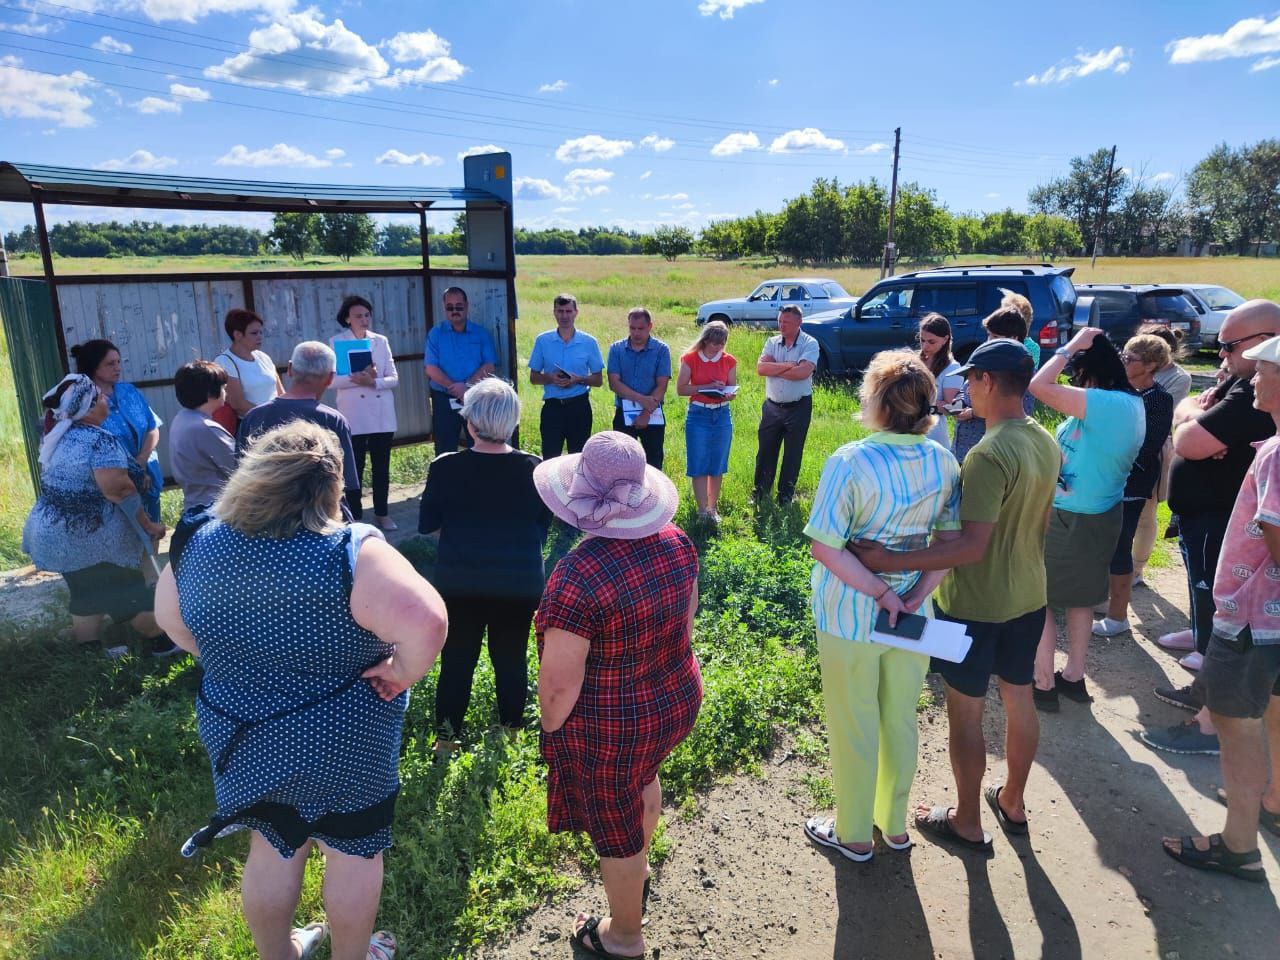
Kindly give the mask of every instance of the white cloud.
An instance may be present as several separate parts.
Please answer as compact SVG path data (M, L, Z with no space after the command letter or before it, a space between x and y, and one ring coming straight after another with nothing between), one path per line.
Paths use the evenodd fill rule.
M985 199L998 199L1001 195L997 192L989 192L985 194Z
M1280 15L1276 15L1272 20L1256 17L1239 20L1223 33L1176 39L1166 46L1170 63L1181 64L1245 57L1280 52ZM1266 69L1277 65L1277 61L1272 58L1266 58L1253 65L1253 71Z
M1150 178L1152 183L1162 183L1175 181L1176 177L1172 172L1164 171L1156 174Z
M538 93L556 93L563 92L569 85L564 79L559 79L553 82L541 84L538 89Z
M390 75L377 81L380 86L397 87L405 84L444 83L459 79L466 71L465 67L451 55L451 43L431 30L415 32L404 32L397 34L385 43L397 63L419 62L419 66L412 68L398 68Z
M778 86L779 82L779 78L774 77L768 80L767 82L769 86L774 87Z
M28 14L29 20L22 22L8 22L0 23L0 31L8 31L22 35L31 36L43 36L49 33L51 29L51 24L39 22L39 15L35 12Z
M578 168L568 172L564 178L566 183L600 183L607 182L613 179L614 175L613 171L597 168Z
M271 147L252 151L242 144L235 145L224 155L215 161L215 165L228 166L269 167L275 166L311 168L331 167L332 161L309 154L299 148L283 143L278 143Z
M876 142L867 145L854 151L856 154L865 155L874 155L890 149L888 143Z
M590 134L579 138L567 140L558 147L555 154L558 160L564 163L577 163L615 159L635 148L635 144L629 140L609 140L597 134Z
M216 13L233 13L256 12L273 16L284 16L296 6L295 0L127 0L119 5L123 9L139 9L152 21L181 21L194 24L201 17Z
M679 210L691 210L695 209L696 205L691 202L686 202L675 205L674 209Z
M154 96L149 96L131 104L139 113L149 115L164 113L171 113L176 114L181 113L181 107L177 102Z
M564 189L546 179L517 176L513 181L514 197L529 200L564 200L569 198Z
M699 0L698 10L704 17L716 14L723 20L733 19L736 11L747 6L764 2L764 0Z
M1259 72L1273 68L1280 65L1280 57L1265 57L1252 64L1250 68L1250 72Z
M196 102L204 102L211 99L211 95L208 91L198 87L175 83L171 83L169 89L170 93L175 99Z
M132 171L156 171L175 166L178 162L175 158L167 156L158 156L145 149L137 149L126 158L120 159L111 159L95 165L96 169L115 171L127 170Z
M393 148L386 151L375 159L375 163L402 166L436 166L443 165L444 161L443 157L422 152L411 154Z
M642 181L648 180L652 175L652 170L646 170L640 175L638 179Z
M1101 49L1093 53L1078 51L1072 60L1063 60L1039 74L1034 74L1015 84L1032 86L1062 83L1096 73L1109 71L1122 75L1128 72L1131 66L1132 52L1119 45L1107 49Z
M466 157L475 155L504 152L504 148L491 144L487 144L480 146L472 146L457 154L457 158L458 162L462 162Z
M151 115L162 113L180 114L184 102L204 102L211 99L211 93L201 88L172 82L169 87L171 99L152 96L145 97L131 105L140 113Z
M340 18L327 25L318 10L309 10L285 16L265 27L253 30L248 37L251 48L204 70L207 77L255 86L283 86L291 89L341 95L364 92L369 89L371 79L386 78L389 66L378 50L346 27Z
M640 142L642 147L647 147L658 153L669 151L675 146L675 140L660 136L655 132L644 137Z
M657 195L658 196L654 199L668 201L685 201L689 200L689 194L682 192Z
M561 206L553 209L552 213L558 213L562 214L577 211L579 208L575 206Z
M117 40L109 35L105 35L91 45L93 48L102 52L126 54L132 54L133 48L130 44Z
M718 142L710 151L713 156L733 156L748 150L760 150L761 143L755 132L749 131L744 133L740 132L731 133Z
M96 86L94 79L81 71L53 76L22 69L20 57L4 56L0 58L0 116L33 119L54 120L59 127L78 128L92 126L95 122L88 112L93 100L81 92L82 88Z
M338 148L330 148L325 151L325 158L331 160L337 160L343 158L345 155L345 150Z
M838 139L828 137L816 128L810 127L788 131L773 140L769 148L770 154L782 154L815 150L832 151L845 151L845 143Z

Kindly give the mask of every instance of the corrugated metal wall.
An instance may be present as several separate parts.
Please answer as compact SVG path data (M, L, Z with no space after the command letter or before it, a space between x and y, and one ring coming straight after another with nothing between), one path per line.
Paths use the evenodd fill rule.
M38 450L42 433L43 410L40 399L63 375L48 288L44 281L18 278L0 278L0 320L3 324L17 395L25 450L34 489L39 490Z
M221 323L228 309L246 305L245 282L250 283L253 307L266 323L263 348L281 368L286 365L295 343L309 339L326 341L341 329L334 320L342 298L353 293L364 297L374 305L374 329L389 337L401 379L396 398L399 439L424 438L430 431L430 416L421 358L427 329L420 274L392 276L315 275L279 277L247 274L236 278L132 278L89 282L60 280L57 289L67 347L100 336L111 340L121 348L124 380L140 384L155 412L168 424L179 409L171 384L146 382L169 381L178 367L196 357L211 359L229 346ZM435 304L446 287L455 284L468 291L472 320L485 326L494 337L502 370L509 370L507 280L487 277L432 276ZM162 428L159 456L168 476L165 432ZM42 325L52 333L52 319Z

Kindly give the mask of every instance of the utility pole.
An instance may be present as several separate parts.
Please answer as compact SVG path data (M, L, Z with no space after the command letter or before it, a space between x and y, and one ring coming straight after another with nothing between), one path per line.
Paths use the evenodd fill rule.
M1110 189L1113 177L1116 151L1116 147L1114 144L1110 156L1109 166L1103 196L1095 229L1094 240L1091 262L1091 269L1095 266L1098 255L1098 247L1100 243L1108 205Z
M895 129L895 136L891 190L887 235L880 276L881 280L887 275L892 276L894 271L895 250L894 233L896 206L901 127Z

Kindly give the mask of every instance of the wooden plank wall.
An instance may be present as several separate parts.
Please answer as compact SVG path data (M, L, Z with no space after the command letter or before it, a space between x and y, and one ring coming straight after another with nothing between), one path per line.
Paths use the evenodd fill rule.
M61 284L57 288L67 347L100 336L111 340L121 348L124 379L133 382L170 380L178 367L194 358L212 358L228 347L222 319L230 308L246 305L242 280L191 278L138 281ZM428 396L421 358L425 343L426 325L421 276L312 276L286 279L245 275L252 285L253 305L266 324L263 348L282 369L299 340L314 339L326 342L340 329L335 319L343 297L357 293L374 305L374 329L389 337L401 381L396 393L398 437L421 437L431 430ZM509 371L506 281L501 279L433 275L432 284L437 305L446 286L457 285L466 290L471 304L471 319L491 331L500 357L499 371ZM180 408L170 384L142 388L154 410L168 424ZM164 428L159 449L164 474L169 475ZM324 402L335 403L331 392Z

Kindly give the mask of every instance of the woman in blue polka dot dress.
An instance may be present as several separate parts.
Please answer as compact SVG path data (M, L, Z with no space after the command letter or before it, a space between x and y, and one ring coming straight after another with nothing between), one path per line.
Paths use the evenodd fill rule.
M398 757L407 690L430 670L448 630L443 601L373 527L341 525L342 453L333 433L299 420L264 434L249 450L213 508L214 518L191 535L175 568L167 568L157 589L157 616L180 646L201 657L204 673L196 708L199 732L212 763L217 812L183 847L188 857L220 835L242 829L253 830L242 882L244 915L262 957L309 957L329 933L333 958L387 960L395 954L395 938L385 930L372 935L382 884L382 852L391 845L391 824L399 786ZM292 930L306 858L313 841L326 856L325 904L328 922Z

